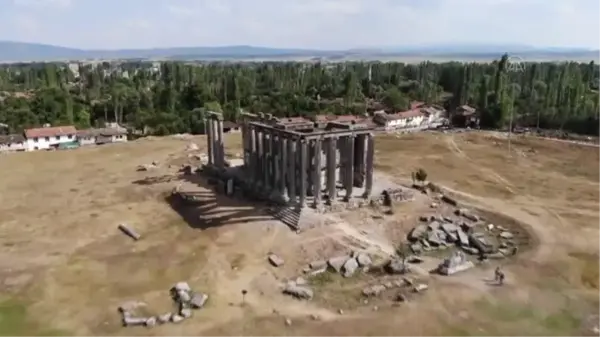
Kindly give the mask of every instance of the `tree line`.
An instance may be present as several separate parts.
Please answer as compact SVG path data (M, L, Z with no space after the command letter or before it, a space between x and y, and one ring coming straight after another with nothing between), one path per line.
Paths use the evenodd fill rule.
M242 111L271 113L275 116L289 116L323 114L360 114L377 109L396 111L408 109L410 102L416 100L444 106L450 113L458 106L467 104L481 111L481 126L492 128L506 127L511 117L514 125L562 130L586 134L598 134L598 88L599 68L595 63L526 63L514 71L507 54L492 63L463 63L457 62L408 64L396 62L301 63L297 62L231 63L138 62L85 64L43 63L0 65L0 122L9 125L13 132L47 123L55 125L73 124L80 128L101 125L105 121L122 123L151 134L199 133L203 130L202 111L210 110L222 112L227 120L236 121Z

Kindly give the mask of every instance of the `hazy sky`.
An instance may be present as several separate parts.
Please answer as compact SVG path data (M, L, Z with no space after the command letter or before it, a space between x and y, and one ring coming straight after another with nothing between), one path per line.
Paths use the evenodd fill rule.
M330 49L379 46L403 46L429 44L479 43L495 44L504 43L544 46L581 47L599 48L600 0L594 0L0 0L0 40L36 42L83 48L138 48L184 46L249 45Z

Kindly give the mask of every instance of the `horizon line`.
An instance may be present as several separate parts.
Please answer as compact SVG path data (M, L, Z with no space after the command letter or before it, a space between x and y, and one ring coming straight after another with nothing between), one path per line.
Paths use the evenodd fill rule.
M523 48L542 50L546 49L558 49L594 52L600 51L600 46L595 47L575 46L539 46L517 43L494 43L472 42L442 43L423 44L419 45L377 46L370 46L329 49L306 47L281 47L245 44L211 45L165 46L124 48L85 48L56 44L37 42L10 40L0 40L0 43L12 43L38 45L59 48L71 49L81 51L111 51L134 50L180 49L203 48L225 48L238 47L289 50L329 52L361 50L380 50L384 51L392 49L414 49L444 47L448 48L457 47L506 47L504 46Z

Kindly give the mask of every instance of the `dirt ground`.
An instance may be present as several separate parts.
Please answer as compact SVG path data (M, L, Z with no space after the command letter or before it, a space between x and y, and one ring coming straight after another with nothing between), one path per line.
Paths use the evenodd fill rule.
M376 169L403 184L410 183L410 173L420 167L427 171L429 180L448 189L470 206L490 211L495 221L518 221L535 239L535 246L514 259L492 263L487 267L465 272L464 276L429 278L430 290L413 301L396 307L384 299L364 301L359 297L361 287L375 281L371 274L345 279L332 274L315 281L315 299L305 303L285 297L278 290L282 281L298 276L303 266L312 260L359 246L370 246L382 256L392 252L413 224L411 217L428 207L424 196L398 206L393 214L374 218L368 209L323 217L324 224L298 234L272 218L259 206L212 193L200 179L184 179L176 174L180 164L190 161L184 147L192 140L203 150L207 145L204 137L165 137L67 151L23 153L1 156L0 166L0 335L62 334L153 335L442 335L581 334L593 315L598 315L599 193L599 148L522 137L512 139L510 154L506 138L492 133L424 133L398 136L389 135L376 137ZM143 300L156 315L173 309L167 291L177 281L187 281L195 289L210 294L209 305L184 322L149 328L121 328L117 307L126 300ZM204 197L201 208L194 214L183 213L168 200L171 189L176 186L197 191ZM486 283L499 263L507 275L507 285L498 288ZM119 223L127 223L143 236L137 243L116 230ZM240 135L226 135L227 154L239 155ZM286 260L284 267L273 268L265 261L268 252L275 252ZM136 166L156 161L161 165L154 171L136 172ZM249 291L242 306L241 290ZM290 318L294 324L286 327L285 318Z

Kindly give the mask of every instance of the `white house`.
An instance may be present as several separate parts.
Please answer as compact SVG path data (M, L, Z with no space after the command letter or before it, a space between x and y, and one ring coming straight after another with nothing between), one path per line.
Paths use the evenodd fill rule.
M57 127L48 127L29 129L25 129L26 145L26 150L29 151L49 149L54 148L58 148L60 144L71 143L76 141L76 134L77 132L74 126L61 126Z
M25 151L26 147L26 141L25 137L21 134L13 134L9 135L0 135L0 152Z
M428 120L426 116L420 109L415 109L393 114L387 114L384 112L377 112L373 119L377 124L384 126L385 130L394 130L398 129L407 128L417 127L421 125Z

